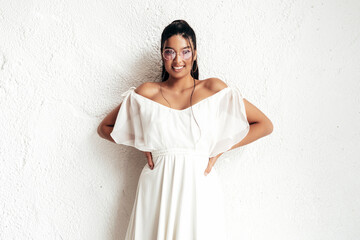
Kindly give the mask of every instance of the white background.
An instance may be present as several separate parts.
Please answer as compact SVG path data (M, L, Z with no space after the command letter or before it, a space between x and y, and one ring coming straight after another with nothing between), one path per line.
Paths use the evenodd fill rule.
M160 35L165 26L177 19L185 19L197 33L200 79L217 76L230 85L239 85L245 98L264 112L274 122L273 134L243 147L226 152L215 165L224 185L230 240L356 240L360 234L360 15L360 1L310 1L306 0L242 1L235 0L221 1L141 1L137 0L107 1L75 1L67 0L39 1L0 0L0 7L0 207L0 239L61 239L112 240L124 238L135 195L138 177L146 161L145 154L133 148L115 144L98 137L96 130L101 120L121 102L121 93L146 81L160 81Z

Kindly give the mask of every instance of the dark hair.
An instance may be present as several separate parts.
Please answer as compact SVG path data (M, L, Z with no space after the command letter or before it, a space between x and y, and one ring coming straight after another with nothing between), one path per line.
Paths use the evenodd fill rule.
M176 20L164 28L161 37L161 49L160 47L161 55L163 50L165 41L174 35L179 35L183 37L189 41L191 48L192 52L197 49L196 44L196 37L195 33L188 23L184 20ZM194 53L192 56L193 65L191 71L191 75L194 79L198 79L199 75L197 60L193 61L194 57ZM169 75L166 70L164 64L162 64L162 82L166 81L168 79Z

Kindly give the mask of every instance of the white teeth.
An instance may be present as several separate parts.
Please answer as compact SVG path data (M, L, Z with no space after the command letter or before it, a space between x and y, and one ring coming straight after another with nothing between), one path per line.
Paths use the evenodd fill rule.
M173 67L173 68L178 70L184 67L184 66L180 67Z

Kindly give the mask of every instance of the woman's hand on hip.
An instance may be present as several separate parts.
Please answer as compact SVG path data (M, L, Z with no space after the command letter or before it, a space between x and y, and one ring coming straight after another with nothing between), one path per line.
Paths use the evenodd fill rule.
M144 152L147 159L148 164L151 169L155 168L154 167L154 163L152 157L151 152Z
M204 175L207 176L210 172L212 168L215 164L217 160L222 154L223 153L218 154L217 156L210 158L209 159L208 165L206 169L205 170Z

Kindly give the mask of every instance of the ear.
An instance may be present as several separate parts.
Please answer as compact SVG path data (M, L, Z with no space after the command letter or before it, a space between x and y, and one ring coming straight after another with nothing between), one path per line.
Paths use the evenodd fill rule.
M194 62L197 58L197 50L194 50Z

